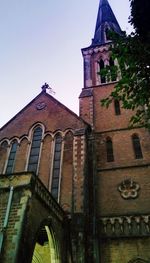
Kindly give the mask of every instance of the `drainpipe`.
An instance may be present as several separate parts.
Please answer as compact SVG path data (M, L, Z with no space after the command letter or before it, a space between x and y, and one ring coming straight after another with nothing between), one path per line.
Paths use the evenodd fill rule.
M99 261L99 257L98 246L99 246L97 238L97 228L96 211L97 200L96 197L96 187L97 183L96 178L96 169L95 152L95 138L92 138L92 148L93 164L93 221L92 219L93 223L93 262L96 263L101 262Z
M5 217L2 229L0 231L0 255L2 251L2 249L4 237L5 232L8 224L9 216L11 207L13 194L14 188L15 187L11 186L10 189L8 201L6 211Z

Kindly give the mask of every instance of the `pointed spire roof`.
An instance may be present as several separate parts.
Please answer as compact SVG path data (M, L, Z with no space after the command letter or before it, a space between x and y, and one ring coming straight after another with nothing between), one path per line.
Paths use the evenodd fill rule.
M109 4L108 0L100 0L99 8L97 18L95 32L94 37L92 41L92 45L100 45L104 44L108 42L108 40L106 37L106 33L109 29L114 31L119 34L122 32L117 20Z

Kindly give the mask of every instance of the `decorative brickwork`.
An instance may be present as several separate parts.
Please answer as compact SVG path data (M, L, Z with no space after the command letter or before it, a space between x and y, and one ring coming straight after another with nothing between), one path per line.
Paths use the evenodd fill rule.
M83 194L84 188L84 175L85 157L85 137L84 135L82 136L75 136L74 139L74 145L73 150L74 156L73 161L74 159L74 169L73 186L73 202L74 212L78 213L83 212L84 192Z
M115 238L122 237L127 237L134 236L132 237L139 236L143 237L146 236L150 236L150 215L139 215L135 216L133 215L131 216L105 217L101 218L101 225L100 223L101 234L104 238L107 237L111 237Z

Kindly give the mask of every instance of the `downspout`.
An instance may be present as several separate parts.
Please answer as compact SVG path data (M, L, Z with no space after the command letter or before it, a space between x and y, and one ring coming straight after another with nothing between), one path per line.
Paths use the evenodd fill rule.
M10 189L8 201L6 211L5 217L2 229L0 231L0 254L2 253L2 249L4 238L4 237L8 223L10 211L11 207L13 194L14 190L14 187L12 186L11 185Z
M92 148L93 164L93 257L94 263L98 263L100 262L99 259L98 245L97 234L97 222L96 213L97 215L96 210L97 201L96 194L96 184L97 186L96 174L95 170L96 170L95 151L95 138L96 137L92 138Z

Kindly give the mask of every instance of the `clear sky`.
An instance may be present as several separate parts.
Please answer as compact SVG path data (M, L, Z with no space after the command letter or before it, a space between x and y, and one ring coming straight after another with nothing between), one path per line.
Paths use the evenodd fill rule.
M99 0L32 0L1 0L0 10L0 85L1 96L0 111L0 128L37 95L41 92L41 87L46 81L55 92L55 98L64 104L78 114L78 97L83 86L83 70L81 49L90 45L94 34L95 26L99 3ZM131 30L128 22L128 18L130 14L129 0L108 0L122 29L128 32Z

